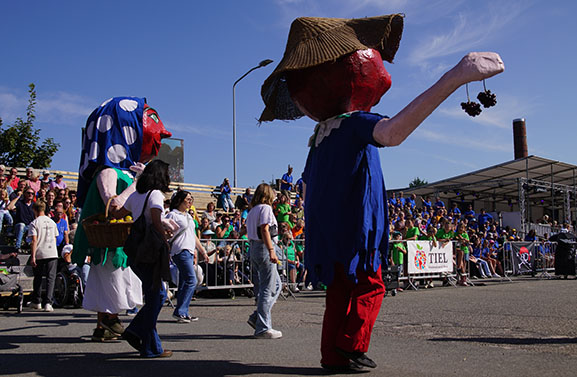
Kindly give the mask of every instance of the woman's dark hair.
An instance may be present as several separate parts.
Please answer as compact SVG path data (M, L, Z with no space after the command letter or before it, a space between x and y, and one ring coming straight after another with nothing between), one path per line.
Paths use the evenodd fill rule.
M190 196L190 192L183 190L178 190L172 198L170 202L170 210L177 209L184 201L189 194Z
M140 194L145 193L151 190L159 190L163 192L169 192L170 179L168 170L169 164L161 160L154 160L148 164L141 175L137 180L136 189Z

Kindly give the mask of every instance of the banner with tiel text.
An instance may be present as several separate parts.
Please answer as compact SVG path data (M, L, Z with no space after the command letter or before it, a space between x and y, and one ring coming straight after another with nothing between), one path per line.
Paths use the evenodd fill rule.
M452 242L441 243L437 241L435 247L432 241L407 241L407 268L409 274L422 273L434 273L449 272L453 271L453 247Z

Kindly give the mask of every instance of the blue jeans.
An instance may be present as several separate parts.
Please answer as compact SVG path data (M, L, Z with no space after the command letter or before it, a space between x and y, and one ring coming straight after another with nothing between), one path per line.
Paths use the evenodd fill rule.
M221 196L219 199L221 202L223 210L229 212L229 211L233 211L235 207L233 202L229 195L230 194L221 194Z
M16 237L16 241L15 246L16 248L20 248L22 243L22 240L24 236L28 231L28 225L27 225L23 223L18 223L14 226L14 230Z
M255 274L255 280L259 283L256 291L257 301L257 309L252 313L250 317L256 323L255 336L266 331L272 329L271 310L281 291L282 285L276 264L271 263L268 249L263 242L259 241L251 240L250 249L250 259L252 263Z
M489 268L488 264L486 261L479 258L477 258L477 264L478 268L481 272L483 274L490 277L492 275Z
M138 265L131 267L136 274L141 280L145 304L131 322L129 326L125 330L137 336L141 341L141 348L140 355L143 357L155 357L159 355L163 352L161 341L158 335L156 327L158 316L166 299L167 293L162 283L159 288L154 288L153 279L152 280L154 265Z
M0 232L2 229L5 221L9 228L13 226L13 219L9 211L7 210L0 210Z
M197 283L197 277L194 268L194 255L188 250L184 250L179 253L171 257L177 267L179 272L177 298L177 304L174 311L174 314L180 316L188 316L188 310L191 299L194 294Z

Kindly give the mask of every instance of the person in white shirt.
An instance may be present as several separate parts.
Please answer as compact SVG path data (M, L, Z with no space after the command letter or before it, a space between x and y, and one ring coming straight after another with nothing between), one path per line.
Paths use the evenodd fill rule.
M198 239L195 230L195 224L193 218L187 211L192 202L192 196L188 191L180 190L172 198L170 204L170 211L166 217L175 221L179 228L174 235L169 241L171 248L170 252L172 260L177 266L179 273L177 297L177 304L173 313L173 317L180 323L187 323L198 320L198 317L191 317L189 314L189 305L196 288L197 282L195 256L197 249L202 255L204 260L208 260L208 256L206 251Z
M281 291L281 282L277 267L278 262L276 241L278 233L278 225L271 206L276 196L274 191L270 185L262 183L257 188L251 202L252 208L247 217L247 235L250 241L250 258L255 273L254 280L258 282L258 287L255 291L257 298L257 308L249 317L247 323L255 329L254 336L258 338L276 339L282 337L282 332L272 328L271 310Z
M56 238L58 234L58 230L54 221L45 215L45 202L39 201L33 204L33 210L36 217L29 225L28 236L31 240L31 255L30 262L34 270L33 291L31 301L29 306L34 309L40 309L43 307L45 312L53 312L53 306L54 287L57 270L58 254L56 242ZM40 302L41 298L42 279L45 273L47 284L45 297L43 297L43 306Z

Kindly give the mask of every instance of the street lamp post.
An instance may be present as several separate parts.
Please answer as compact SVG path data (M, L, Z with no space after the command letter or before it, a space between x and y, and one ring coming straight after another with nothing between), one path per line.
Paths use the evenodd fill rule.
M235 88L238 83L245 77L253 71L259 68L265 67L267 65L273 62L273 61L269 59L264 59L266 60L261 61L258 65L252 68L237 80L234 82L232 92L233 90L233 187L237 187L236 162L236 115L235 94Z

